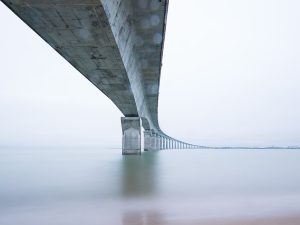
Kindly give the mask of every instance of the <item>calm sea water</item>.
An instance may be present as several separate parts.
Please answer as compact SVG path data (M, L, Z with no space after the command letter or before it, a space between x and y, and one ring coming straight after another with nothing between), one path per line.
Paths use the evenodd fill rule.
M0 150L0 225L64 225L68 224L77 225L114 224L112 225L158 224L162 221L170 221L180 219L199 219L276 216L281 215L300 215L300 150L169 150L153 152L145 152L140 156L121 156L121 149L87 148L9 148ZM156 221L140 223L136 221L147 221L148 216Z

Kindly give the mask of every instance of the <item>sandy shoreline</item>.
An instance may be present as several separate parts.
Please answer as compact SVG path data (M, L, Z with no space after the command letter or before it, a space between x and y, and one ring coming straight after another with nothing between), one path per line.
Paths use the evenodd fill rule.
M235 218L212 219L192 219L194 220L184 219L169 220L164 218L160 215L154 214L149 214L145 216L139 215L135 215L127 215L127 217L123 218L122 225L180 225L300 225L300 216L296 215L286 216L279 216L259 218L240 218L234 219Z
M244 219L234 219L214 220L206 220L186 221L175 221L163 223L157 222L159 223L155 223L155 221L146 224L153 225L300 225L300 216L285 216L283 217L263 218L258 218L250 219L252 218Z

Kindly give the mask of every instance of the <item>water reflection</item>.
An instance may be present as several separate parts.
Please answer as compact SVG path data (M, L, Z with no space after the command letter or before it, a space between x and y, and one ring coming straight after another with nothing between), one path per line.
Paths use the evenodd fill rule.
M252 151L238 150L214 151L210 150L192 151L177 150L169 151L145 152L140 156L121 156L120 149L113 150L104 148L86 149L40 149L0 149L0 225L57 225L66 224L79 225L83 224L88 225L110 224L117 225L150 225L209 224L202 221L220 219L222 223L216 224L250 224L248 223L224 223L223 218L271 218L275 215L300 215L300 176L299 151ZM300 224L300 219L291 224Z
M152 198L158 194L158 182L157 178L158 166L158 152L145 152L140 156L136 156L132 155L124 156L121 160L121 188L122 197L126 199L143 199L143 200ZM131 209L125 209L122 214L122 225L158 225L163 224L163 216L157 209L153 208L150 210L146 209L142 206Z
M149 197L154 196L157 192L157 155L159 155L155 152L149 153L144 152L141 156L128 155L130 156L124 156L121 160L121 192L123 197L128 198L132 198Z
M122 225L163 225L163 215L156 211L130 211L123 214L122 223Z

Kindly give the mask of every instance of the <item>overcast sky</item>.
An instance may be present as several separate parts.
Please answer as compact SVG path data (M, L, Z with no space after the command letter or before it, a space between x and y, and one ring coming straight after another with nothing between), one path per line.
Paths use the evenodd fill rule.
M299 29L300 13L300 0L170 0L165 43L159 102L159 119L161 128L169 135L184 141L205 145L223 146L258 145L300 145L300 33ZM120 147L121 137L120 112L107 97L97 89L37 35L0 2L0 24L1 28L0 43L0 145L63 145L88 146L107 145Z

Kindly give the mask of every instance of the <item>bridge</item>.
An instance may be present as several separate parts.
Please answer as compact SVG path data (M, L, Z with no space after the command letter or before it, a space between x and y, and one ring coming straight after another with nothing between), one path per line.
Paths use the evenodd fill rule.
M140 154L143 147L147 150L199 148L199 146L186 143L170 137L161 130L158 121L158 101L161 70L168 4L168 0L1 0L9 8L54 49L113 102L124 115L121 119L122 131L122 154ZM141 134L144 127L144 135Z

